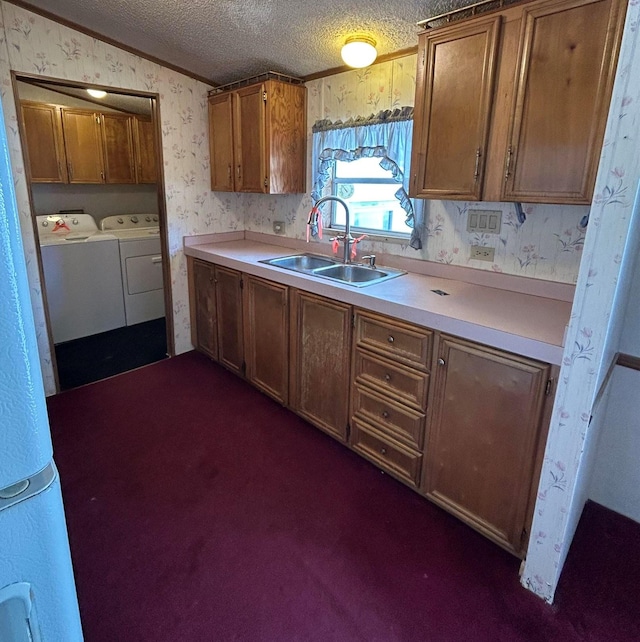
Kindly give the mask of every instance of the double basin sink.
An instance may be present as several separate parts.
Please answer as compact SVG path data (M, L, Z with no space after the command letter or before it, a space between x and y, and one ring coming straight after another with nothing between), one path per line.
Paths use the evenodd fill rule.
M281 257L260 261L270 265L310 275L333 280L357 287L372 285L407 273L398 269L372 267L355 264L345 264L329 257L304 253L296 255Z

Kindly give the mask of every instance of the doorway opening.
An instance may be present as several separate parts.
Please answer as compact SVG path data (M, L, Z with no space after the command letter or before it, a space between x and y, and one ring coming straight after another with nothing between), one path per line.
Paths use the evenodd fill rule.
M13 80L22 145L52 361L58 392L96 381L158 361L174 354L166 216L163 183L158 95L75 83L14 73Z

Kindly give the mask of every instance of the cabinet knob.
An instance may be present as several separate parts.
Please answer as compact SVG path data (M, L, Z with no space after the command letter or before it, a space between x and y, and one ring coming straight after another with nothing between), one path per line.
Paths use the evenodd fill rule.
M385 455L387 453L387 449L383 447L380 449L380 453L383 455Z
M392 335L389 335L387 340L388 340L389 343L393 343L395 339L394 338Z
M381 413L381 415L384 419L388 419L389 417L389 412L385 410Z
M446 362L445 361L443 358L438 358L438 363L440 366L444 366Z
M384 376L384 378L386 382L390 382L391 380L391 375L388 373L387 372Z

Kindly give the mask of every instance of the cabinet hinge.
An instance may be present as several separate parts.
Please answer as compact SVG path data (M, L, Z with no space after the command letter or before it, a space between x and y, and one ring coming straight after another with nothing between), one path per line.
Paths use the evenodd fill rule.
M98 116L96 116L95 119L96 119L96 123L99 124L101 123L100 117Z
M265 177L264 182L264 187L267 188L268 186L268 177Z
M355 315L356 314L352 313L351 318L351 327L354 328L355 328Z
M244 376L245 373L246 375L246 363L243 359L243 361L241 365L241 370Z
M244 281L242 277L240 280L240 289L242 290L244 287Z
M520 537L521 543L521 544L525 542L528 534L526 528L523 528L521 534L521 539Z
M267 91L263 91L262 98L264 103L268 102L267 101Z
M545 392L545 396L549 396L552 393L554 380L552 379L554 378L549 378L546 384Z
M346 440L349 441L350 437L351 427L349 421L346 426Z

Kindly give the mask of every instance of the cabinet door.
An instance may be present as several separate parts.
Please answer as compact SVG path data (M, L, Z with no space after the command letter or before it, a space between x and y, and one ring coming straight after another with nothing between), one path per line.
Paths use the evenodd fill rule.
M102 141L100 119L99 114L80 110L62 109L63 131L67 159L69 183L104 183L104 175Z
M306 292L296 291L292 304L291 383L291 407L299 414L311 423L341 440L346 442L347 434L349 395L351 328L352 310L351 306L316 296Z
M413 141L411 195L426 198L480 200L483 179L501 16L421 34L419 46L414 137Z
M425 484L423 489L427 496L512 552L521 556L526 540L527 506L531 484L535 474L537 446L539 439L546 383L549 377L549 366L544 364L452 337L442 337L439 352L439 365L435 377L434 409L426 453Z
M245 354L247 379L257 387L281 403L286 405L288 397L289 372L288 365L288 339L289 335L288 312L288 287L250 276L245 278Z
M235 107L234 111L235 173L235 191L267 193L266 157L265 124L265 105L264 98L265 88L263 83L237 90L234 95Z
M156 133L153 121L151 119L140 116L136 116L134 122L134 154L136 174L136 181L138 184L151 183L155 183L157 180L156 137Z
M265 85L267 94L266 113L267 150L268 158L267 168L268 192L272 194L301 193L306 191L306 86L273 81L267 81Z
M21 110L26 141L24 146L26 170L29 181L33 183L67 183L66 159L64 149L60 109L54 105L22 102Z
M136 183L133 147L132 118L127 115L113 114L101 114L102 134L102 140L104 153L105 183Z
M211 186L212 191L234 191L233 127L233 100L234 96L231 92L225 94L215 95L209 98L209 118L210 152Z
M222 267L216 266L215 270L216 286L216 300L218 351L218 359L221 364L240 375L244 375L243 322L242 295L242 277L240 272Z
M205 353L214 360L218 359L216 324L215 268L213 264L195 260L189 257L188 265L190 272L190 289L192 336L192 342L195 348Z
M559 203L590 204L616 65L618 47L624 14L617 0L568 0L560 3L556 0L523 8L522 29L518 57L516 85L505 166L504 200Z

